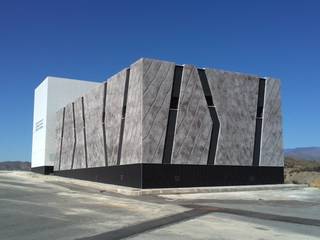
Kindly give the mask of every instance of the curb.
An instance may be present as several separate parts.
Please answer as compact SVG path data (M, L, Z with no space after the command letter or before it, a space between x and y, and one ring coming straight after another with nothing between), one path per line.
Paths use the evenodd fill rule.
M36 176L45 180L60 182L66 182L78 185L84 187L97 190L101 192L104 191L109 192L116 193L129 196L135 196L158 195L181 194L204 193L216 193L231 192L250 191L273 190L295 190L310 187L306 184L283 184L261 185L256 185L234 186L224 186L202 187L171 188L145 189L141 189L129 187L115 185L95 182L76 179L66 178L58 176L48 175L44 176L36 174Z

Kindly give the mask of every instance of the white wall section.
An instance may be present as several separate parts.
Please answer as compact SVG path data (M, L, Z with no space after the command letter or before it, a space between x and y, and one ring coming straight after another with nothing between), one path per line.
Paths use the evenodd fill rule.
M78 97L82 96L100 83L96 82L84 81L64 78L52 77L46 77L42 83L35 89L34 96L34 106L33 129L32 154L32 162L31 167L52 166L54 165L55 152L56 152L55 146L56 112L61 108L73 101Z

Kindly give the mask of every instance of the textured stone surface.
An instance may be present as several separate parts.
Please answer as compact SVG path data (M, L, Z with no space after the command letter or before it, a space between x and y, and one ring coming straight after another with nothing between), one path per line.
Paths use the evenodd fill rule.
M74 145L75 141L74 134L74 123L73 112L72 103L69 104L65 106L65 114L64 123L62 144L61 159L60 170L62 170L71 169L73 154Z
M88 167L96 167L105 166L105 155L103 135L103 127L102 123L103 111L104 89L104 83L94 89L84 96L84 105L85 117L86 129L87 155Z
M220 121L220 128L216 156L215 165L252 165L254 144L255 127L257 106L258 92L259 78L241 74L208 69L205 70L212 94L218 117Z
M175 63L146 59L141 59L131 65L129 78L127 99L120 164L149 163L162 163L174 74ZM251 166L253 159L254 142L257 108L259 77L216 70L206 69L205 71L220 125L215 161L215 165L238 165ZM104 110L104 83L97 87L84 96L84 106L86 131L88 167L98 167L108 165L116 165L118 158L120 133L126 76L126 69L109 79L106 90L106 101ZM197 69L190 65L186 65L183 69L171 163L176 164L207 164L211 133L213 123L209 112ZM280 87L278 81L267 79L266 84L261 146L260 165L265 166L283 166L282 137L280 98ZM72 110L71 104L66 107L64 133L62 151L61 169L69 169L71 165L74 140ZM75 112L76 145L74 163L74 168L85 168L84 138L81 100L74 102ZM61 135L62 110L57 115L61 115L57 122L57 146L55 170L58 164ZM105 109L105 126L102 120ZM106 152L104 142L104 132L106 143Z
M76 141L74 159L73 169L85 168L86 166L85 152L84 133L83 127L84 127L83 119L82 104L82 99L78 98L74 103L75 119L75 123Z
M173 63L145 59L144 62L143 87L143 114L142 125L143 163L162 163L163 153L169 110L171 95L175 64Z
M54 165L54 170L59 170L60 155L61 143L61 137L63 125L63 116L64 108L58 110L56 114L56 132L55 130L56 135L55 140L56 138L56 145Z
M106 137L107 153L108 165L115 165L117 164L119 144L120 134L120 129L122 116L122 112L124 96L125 84L127 71L126 69L110 78L108 81L106 100L106 108L105 106L106 116L105 123Z
M207 164L208 153L212 126L212 122L203 91L197 69L187 64L183 69L180 94L177 117L171 164Z
M282 145L282 117L281 110L280 87L280 82L276 80L272 79L267 79L266 84L265 90L264 107L263 119L262 130L261 151L260 156L260 166L283 166L284 162L283 150Z
M140 59L135 63L131 65L130 70L127 105L125 123L121 160L120 164L124 164L141 163L142 161L142 88L143 74L147 69L144 65L144 60Z

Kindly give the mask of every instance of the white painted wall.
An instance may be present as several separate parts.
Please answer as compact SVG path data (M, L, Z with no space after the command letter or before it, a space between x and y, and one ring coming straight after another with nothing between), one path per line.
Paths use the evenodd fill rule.
M55 147L56 111L73 101L78 97L82 96L93 88L102 83L62 78L52 77L48 77L35 89L34 96L34 107L33 130L32 153L32 158L31 167L49 166L53 166L53 162L55 155Z

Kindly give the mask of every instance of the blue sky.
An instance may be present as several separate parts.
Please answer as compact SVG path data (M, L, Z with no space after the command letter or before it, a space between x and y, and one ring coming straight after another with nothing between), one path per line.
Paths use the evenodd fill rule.
M284 134L284 144L286 148L309 146L320 146L320 21L320 1L301 1L172 1L110 1L78 0L30 1L1 0L0 6L0 161L11 160L31 160L33 104L33 90L48 75L102 81L141 57L147 57L173 61L181 64L188 63L203 67L212 67L279 78L282 82L282 99Z

